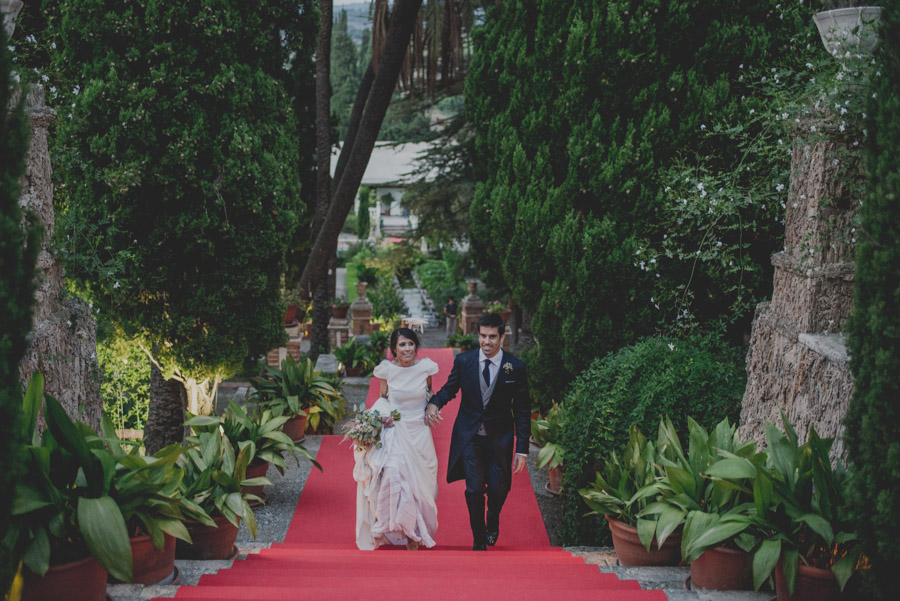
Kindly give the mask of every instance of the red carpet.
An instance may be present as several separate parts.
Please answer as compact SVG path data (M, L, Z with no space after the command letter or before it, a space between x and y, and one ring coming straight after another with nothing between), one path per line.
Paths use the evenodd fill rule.
M604 573L557 547L551 547L527 473L516 475L501 517L501 535L497 546L478 553L471 551L472 540L465 507L463 482L446 484L446 464L452 426L458 405L458 398L443 408L444 424L432 431L440 462L437 547L410 552L402 548L383 547L373 552L358 551L355 546L355 517L356 485L352 478L353 454L348 443L340 443L342 436L324 436L317 458L325 472L312 471L305 485L284 542L234 563L233 568L202 577L197 587L182 586L174 598L184 600L215 599L222 601L389 600L393 601L418 600L441 601L486 599L496 601L547 600L666 601L662 591L642 591L635 581L621 581L614 575ZM450 349L422 349L419 354L434 359L441 369L432 382L436 391L442 386L452 367L453 355ZM366 404L370 405L378 396L378 383L373 379Z

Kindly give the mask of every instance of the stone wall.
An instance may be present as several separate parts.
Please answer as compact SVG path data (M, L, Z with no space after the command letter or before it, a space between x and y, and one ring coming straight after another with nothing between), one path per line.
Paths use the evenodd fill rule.
M812 424L822 437L837 437L831 457L843 457L842 424L853 390L843 330L853 309L853 290L855 234L852 216L861 199L855 196L861 188L862 175L858 165L859 149L857 132L840 131L839 120L827 115L821 115L800 124L800 132L818 131L823 134L818 140L796 146L792 153L791 178L786 211L784 250L771 258L775 270L772 300L757 306L747 358L748 382L742 405L740 432L742 436L764 442L766 420L780 424L780 413L784 412L804 441Z
M27 351L19 366L20 377L25 384L34 372L41 371L45 378L45 391L61 402L70 416L84 422L99 431L102 402L100 390L100 375L96 353L96 324L89 307L81 300L66 297L64 272L59 260L54 253L55 220L53 202L52 172L48 147L48 129L55 116L54 111L45 106L43 88L34 85L29 95L27 108L31 118L32 134L27 161L25 181L20 204L38 218L44 229L37 265L40 280L35 295L33 326Z

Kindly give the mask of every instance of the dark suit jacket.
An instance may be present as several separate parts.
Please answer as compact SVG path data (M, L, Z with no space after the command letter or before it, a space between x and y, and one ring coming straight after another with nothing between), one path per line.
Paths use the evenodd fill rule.
M462 394L457 418L453 427L448 467L448 483L465 478L460 460L462 451L476 433L482 423L499 462L510 473L515 438L515 452L527 454L529 449L531 402L528 392L525 364L514 356L501 350L502 355L495 388L487 408L483 405L480 385L481 369L478 361L479 349L457 355L451 372L445 385L428 401L441 408L453 399L461 389Z

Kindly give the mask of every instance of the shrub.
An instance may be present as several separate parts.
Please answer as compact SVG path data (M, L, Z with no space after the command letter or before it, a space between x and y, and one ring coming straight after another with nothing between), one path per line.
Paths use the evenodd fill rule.
M392 277L383 277L378 280L378 285L366 294L373 306L373 316L377 318L392 318L407 311L407 308L402 297L394 284Z
M456 277L447 262L443 260L429 260L417 266L416 271L421 285L425 288L436 307L442 307L446 304L449 297L454 297L458 305L466 295L466 285Z
M644 432L654 431L663 415L669 415L679 435L686 438L689 416L708 429L726 417L734 423L738 418L746 379L742 350L723 346L711 337L694 337L684 340L669 338L647 338L593 362L573 383L565 399L568 417L562 439L566 454L565 490L581 490L592 482L602 460L613 451L620 452L627 441L629 429L633 426ZM576 494L565 499L562 533L564 544L596 544L605 540L606 527L597 516L582 518L589 509Z
M871 111L868 170L871 175L871 189L860 211L862 224L856 260L855 312L851 320L849 344L855 387L845 428L849 460L855 468L853 483L854 501L861 537L872 565L868 579L873 586L873 595L883 599L896 599L900 594L900 585L892 568L900 555L900 409L897 400L900 395L900 384L896 375L900 369L900 244L900 157L898 146L900 138L900 37L900 11L885 3L880 76L875 82L876 105Z
M147 356L138 346L121 340L97 344L97 357L103 371L103 379L101 386L105 413L117 429L143 429L148 416L150 387L150 362Z

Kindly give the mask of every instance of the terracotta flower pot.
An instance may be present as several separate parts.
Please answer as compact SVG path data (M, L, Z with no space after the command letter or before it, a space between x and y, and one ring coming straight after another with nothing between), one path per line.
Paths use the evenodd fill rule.
M43 578L26 569L24 577L24 584L21 601L47 601L51 600L82 601L106 601L107 571L101 567L92 556L80 560L64 564L52 565Z
M169 535L165 535L164 547L160 549L155 548L149 535L144 535L130 539L133 561L133 584L151 585L164 583L173 578L175 571L175 538ZM118 584L118 580L110 576L109 581Z
M799 565L795 586L795 590L792 595L788 593L787 586L780 561L775 569L776 597L778 601L837 601L842 595L833 572L829 569L822 569L804 565Z
M217 527L211 527L195 522L186 522L185 524L191 537L193 544L178 540L176 544L176 557L180 559L199 559L203 560L228 559L234 554L234 543L238 534L238 527L232 524L224 517L213 517Z
M346 377L360 377L362 373L362 366L353 367L349 367L345 366Z
M335 319L346 319L349 311L349 305L341 305L337 306L332 306L331 309L332 317Z
M549 481L546 490L550 493L556 495L560 494L563 475L563 466L561 465L551 469L548 465L548 473Z
M243 493L250 494L260 497L261 501L252 500L248 502L251 507L257 507L262 505L267 501L267 496L264 490L264 485L257 486L246 486L242 487ZM268 462L263 461L259 463L251 463L247 468L245 476L246 479L261 477L265 477L269 466Z
M751 565L747 560L749 555L741 550L736 550L723 547L717 547L704 553L690 565L691 583L693 589L732 590L752 590L752 578Z
M304 413L295 416L288 420L283 426L282 431L296 443L300 443L305 439L308 420L308 415Z
M681 533L677 531L671 534L660 549L655 539L651 545L650 551L647 551L641 543L636 528L628 525L606 515L612 536L613 542L620 564L624 566L674 566L680 564L680 555Z

